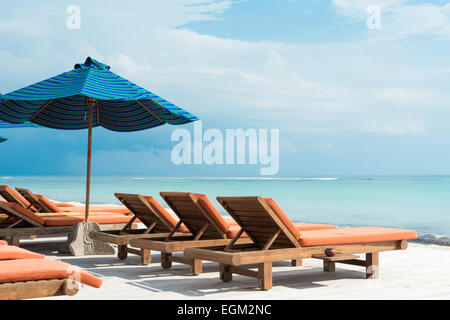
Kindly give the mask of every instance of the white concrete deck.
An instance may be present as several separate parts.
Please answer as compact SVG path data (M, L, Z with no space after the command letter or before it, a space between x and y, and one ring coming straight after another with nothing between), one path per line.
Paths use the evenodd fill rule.
M261 291L256 288L256 279L235 275L232 282L224 283L219 280L217 264L204 262L204 273L196 277L189 275L189 267L175 262L171 270L164 270L160 267L158 254L152 254L152 263L148 266L141 266L139 257L131 254L126 261L120 261L116 256L98 256L76 257L57 255L51 246L39 251L35 243L31 242L23 247L46 254L49 258L61 260L86 269L105 281L101 289L84 286L75 297L59 297L55 299L128 299L132 300L145 299L219 299L223 300L244 299L450 299L450 247L410 243L407 251L398 251L384 252L380 254L380 278L375 280L364 279L364 268L336 264L336 273L326 273L322 271L321 261L313 259L304 260L304 267L291 267L289 261L275 263L273 273L273 290Z

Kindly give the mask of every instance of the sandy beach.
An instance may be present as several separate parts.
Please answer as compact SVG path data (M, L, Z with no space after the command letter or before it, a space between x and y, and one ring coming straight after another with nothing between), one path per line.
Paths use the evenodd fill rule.
M256 280L235 274L232 282L224 283L219 280L217 264L204 262L204 273L196 277L190 276L185 265L174 263L172 270L164 270L160 267L158 254L152 254L152 263L147 266L140 265L138 256L130 255L126 261L121 261L115 256L93 256L77 257L57 255L53 244L44 244L40 243L24 240L24 248L44 253L48 258L64 261L83 268L104 280L103 286L99 289L83 286L77 295L70 297L63 296L48 299L127 299L131 300L152 299L217 299L224 300L247 299L411 299L450 299L450 247L410 243L407 250L380 253L380 278L375 280L364 279L364 273L362 268L338 264L335 273L326 273L322 271L321 261L313 259L304 260L304 267L291 267L289 261L274 263L273 289L264 292L256 288Z

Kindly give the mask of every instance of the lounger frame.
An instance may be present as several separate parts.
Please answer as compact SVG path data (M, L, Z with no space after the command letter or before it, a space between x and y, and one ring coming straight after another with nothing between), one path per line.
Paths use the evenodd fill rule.
M190 266L193 275L199 275L202 271L202 259L194 258L183 256L174 256L173 253L183 252L188 248L227 246L231 241L199 203L199 199L194 193L178 192L160 192L161 196L179 218L179 222L175 228L175 231L183 223L191 232L192 236L180 238L173 232L164 238L158 239L131 239L130 244L135 247L150 251L157 251L161 253L161 267L169 270L172 266L172 262L182 263ZM253 242L248 238L241 238L234 241L237 244L248 244Z
M261 197L217 197L218 200L227 211L240 225L245 227L245 231L254 242L253 245L240 246L236 240L244 230L239 232L228 246L217 248L185 248L184 253L186 258L218 262L219 266L220 279L225 282L232 281L232 273L250 277L257 278L259 288L266 290L272 288L272 262L287 260L295 261L299 259L312 258L323 260L323 269L327 272L335 272L335 263L340 263L360 266L366 268L366 278L377 278L379 274L379 252L395 250L405 250L407 246L407 240L322 246L302 247L278 217ZM337 253L334 257L328 257L324 250L333 248ZM257 264L257 271L242 267L243 266ZM361 260L356 254L365 254L365 259Z
M19 205L26 209L31 209L32 205L30 202L30 205L27 207L16 195L16 194L11 193L8 188L4 186L0 186L0 196L4 198L6 201L18 204Z
M73 296L80 290L77 282L67 279L51 279L49 280L43 280L19 282L5 283L0 284L0 300L16 300L57 296L65 295L69 296Z
M91 232L90 237L97 240L117 245L118 247L118 258L122 260L126 259L129 253L135 254L141 257L141 263L145 265L151 263L151 255L149 250L143 249L138 249L129 247L131 239L163 239L170 235L175 228L161 216L145 198L144 195L120 193L116 193L115 195L121 203L131 211L133 215L128 223L122 230L105 232L106 231L96 232ZM144 229L131 229L130 227L133 223L138 218L148 227ZM179 237L189 237L189 233L176 232L172 235Z
M44 226L36 221L5 205L0 202L0 211L8 216L6 218L0 221L0 238L10 238L9 244L11 245L20 246L20 237L29 237L31 238L37 235L54 235L65 234L67 235L73 231L74 226ZM100 224L101 231L119 230L123 229L128 224L121 223L117 224ZM10 224L4 224L8 219L13 217L18 220ZM128 228L135 228L136 224L132 224Z
M24 198L38 211L35 212L40 212L53 213L54 211L50 208L34 194L31 190L25 188L21 188L15 187L16 191Z

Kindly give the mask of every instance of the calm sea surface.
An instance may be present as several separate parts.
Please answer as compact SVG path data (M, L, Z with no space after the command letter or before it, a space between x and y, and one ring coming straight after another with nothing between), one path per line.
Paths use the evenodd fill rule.
M340 226L379 226L409 228L417 230L424 237L441 239L445 245L450 238L450 176L439 176L435 177L340 177L318 178L276 178L272 179L256 178L156 178L134 177L93 177L91 192L92 203L101 204L119 203L113 196L114 192L137 193L156 196L162 202L159 191L185 191L205 193L211 198L219 210L225 212L215 200L217 195L258 195L274 198L293 221L302 222L330 223ZM12 187L26 187L37 193L41 193L54 200L84 202L85 177L20 177L13 177L0 177L0 184L6 184Z

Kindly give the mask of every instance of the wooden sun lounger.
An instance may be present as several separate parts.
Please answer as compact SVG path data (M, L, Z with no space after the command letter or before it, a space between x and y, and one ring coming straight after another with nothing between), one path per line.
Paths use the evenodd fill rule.
M31 204L33 209L37 213L46 213L69 214L84 214L85 206L75 206L65 203L57 203L52 201L48 199L44 196L39 194L35 194L28 189L22 188L15 188L19 194L15 195L23 197L22 203L24 201ZM128 215L131 213L124 207L100 206L90 205L90 214L103 213L109 213L124 214Z
M66 279L51 279L49 280L44 280L30 281L7 283L0 284L0 300L17 300L58 296L66 295L68 296L72 296L78 293L79 289L78 284Z
M73 224L50 226L45 225L45 221L61 219L74 220L71 222L80 222L79 218L72 216L44 217L40 217L28 209L26 209L19 205L14 203L8 205L0 202L0 214L7 216L0 220L0 238L6 237L10 239L10 245L20 246L20 237L34 237L37 235L54 235L65 234L67 235L73 231ZM113 223L109 224L100 224L100 228L103 230L113 230L122 229L125 224L123 223Z
M179 218L176 228L184 224L193 235L181 238L177 236L173 232L163 239L132 239L129 245L151 251L152 250L161 252L161 266L165 269L170 269L173 261L191 266L192 274L197 275L202 272L202 264L201 259L194 259L176 256L171 255L176 252L183 252L186 248L207 247L211 247L227 245L232 239L227 235L229 227L218 212L215 213L223 220L218 221L211 217L211 213L200 203L200 198L210 204L205 195L183 192L160 192L161 196ZM234 241L239 244L247 244L251 243L250 238L242 237Z
M23 259L21 260L14 260L0 261L0 300L12 300L36 298L65 295L72 296L76 294L79 290L78 282L97 288L101 287L103 281L82 269L74 267L64 262L42 259Z
M379 252L394 250L406 250L408 239L414 239L418 236L415 231L398 229L378 228L356 228L304 231L296 234L289 219L283 213L276 210L260 197L217 197L218 201L239 224L242 228L229 245L219 248L185 248L184 255L189 258L205 260L219 263L221 281L227 282L232 280L232 274L238 274L258 279L258 286L265 291L272 287L272 263L276 261L291 260L301 258L314 258L323 260L324 271L331 272L335 271L335 263L341 263L365 267L367 278L376 278L379 274ZM236 241L243 231L253 240L253 245L242 247ZM240 267L252 264L258 264L258 270L256 271ZM357 254L366 254L366 260L360 260ZM332 248L336 254L330 257L332 252Z
M14 203L15 203L21 206L26 209L30 209L35 212L36 210L29 201L25 199L21 196L13 189L10 187L6 185L0 185L0 196L4 198L7 202Z
M56 211L54 210L48 206L42 201L33 193L28 189L24 188L20 188L16 187L16 191L25 199L35 208L36 208L37 212L42 212L51 213Z
M131 239L163 239L172 234L177 237L189 237L191 234L185 230L185 232L177 232L179 228L175 229L176 225L176 221L170 219L171 217L156 201L153 197L145 196L137 194L116 193L115 196L132 212L133 216L128 223L122 230L105 232L91 232L90 237L94 239L118 245L118 257L122 260L126 259L129 252L141 256L141 262L145 265L151 263L151 258L150 251L145 249L138 250L129 246ZM130 225L137 219L147 227L144 229L130 229Z

